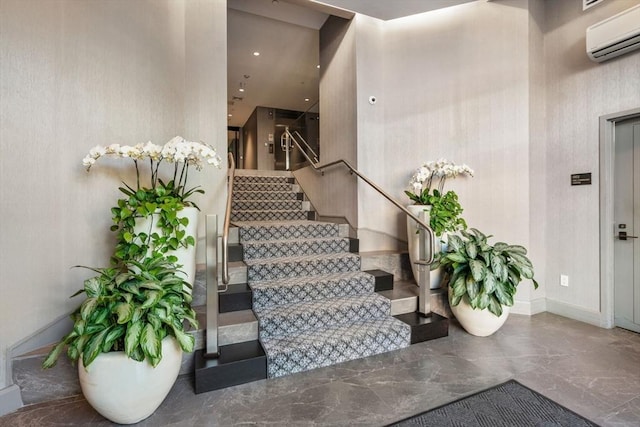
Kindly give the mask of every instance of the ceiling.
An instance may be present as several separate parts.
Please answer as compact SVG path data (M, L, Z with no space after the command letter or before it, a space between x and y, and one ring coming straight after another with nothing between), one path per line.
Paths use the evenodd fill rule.
M312 2L332 6L377 18L383 20L390 20L448 7L471 2L477 0L309 0Z
M228 62L228 125L242 127L257 106L303 111L311 110L317 112L317 103L319 95L319 30L331 13L348 19L355 12L386 20L394 19L477 0L252 0L228 0L227 50ZM254 52L259 52L260 56L254 56Z

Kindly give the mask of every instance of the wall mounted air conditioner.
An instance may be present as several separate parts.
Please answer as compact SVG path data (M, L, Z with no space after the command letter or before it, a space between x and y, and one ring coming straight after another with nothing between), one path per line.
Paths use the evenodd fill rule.
M640 4L586 28L586 47L587 53L590 59L597 62L602 62L640 48Z

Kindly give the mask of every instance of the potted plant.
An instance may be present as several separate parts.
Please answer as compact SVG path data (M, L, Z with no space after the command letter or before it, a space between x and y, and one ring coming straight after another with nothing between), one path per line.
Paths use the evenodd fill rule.
M195 236L197 228L198 206L190 199L192 195L205 192L199 187L187 188L187 182L191 166L200 171L205 164L220 168L221 160L214 149L201 142L188 141L177 135L161 147L150 142L133 146L115 144L93 147L82 161L88 172L101 157L112 157L131 160L134 164L136 175L136 187L124 183L119 189L125 196L111 209L113 222L112 231L117 233L117 243L112 260L116 263L120 260L140 260L146 257L161 254L180 266L182 274L188 283L192 284L195 276ZM163 163L173 164L173 176L166 184L160 177L160 168ZM149 166L149 186L141 185L140 164L146 162Z
M426 162L414 172L409 182L410 189L404 192L414 204L408 206L409 211L419 217L423 210L427 212L428 222L438 240L436 244L436 252L440 251L441 243L446 243L448 233L466 229L466 222L461 216L463 210L458 200L457 194L451 190L444 193L444 185L447 180L466 175L473 176L473 170L466 165L458 165L445 159ZM407 218L407 227L409 254L414 277L418 278L415 263L418 259L418 230L416 222L409 218ZM440 276L434 272L431 276L431 288L439 288L441 280Z
M192 352L194 348L194 337L184 329L187 323L197 328L196 314L190 305L192 296L187 290L190 286L178 273L176 266L165 257L157 255L139 261L127 260L114 267L106 268L89 268L98 274L86 280L83 288L73 295L85 294L85 299L71 315L74 328L54 346L43 362L43 368L52 368L66 346L68 358L77 363L82 391L89 403L101 414L112 421L123 424L135 423L151 415L163 401L176 379L181 365L182 351Z
M520 282L524 279L531 279L535 289L539 288L534 276L533 266L524 247L519 245L511 245L501 242L490 245L487 241L491 236L486 236L475 228L468 231L460 231L461 236L453 235L449 236L447 249L436 256L432 269L442 267L447 278L450 304L453 313L465 330L476 336L488 336L498 330L505 322L509 312L509 307L513 306L515 293Z

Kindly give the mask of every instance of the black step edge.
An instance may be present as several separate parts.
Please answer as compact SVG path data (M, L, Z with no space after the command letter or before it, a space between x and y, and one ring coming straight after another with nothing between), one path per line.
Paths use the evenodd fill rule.
M247 383L267 378L267 364L265 352L259 340L244 342L219 347L219 356L214 359L205 358L205 349L195 351L195 375L194 382L196 394Z
M231 262L243 261L243 248L241 244L228 244L228 261Z
M349 238L349 252L354 253L358 253L359 251L359 239L353 238Z
M363 271L375 277L375 286L374 291L377 292L389 290L393 290L394 279L394 275L385 271L377 269L372 269L374 270L369 270Z
M427 341L448 336L449 320L446 318L435 313L431 313L426 316L418 312L413 312L394 316L397 319L407 324L411 327L411 344Z
M252 289L245 283L242 284L233 284L229 285L227 291L219 293L219 312L222 313L252 309Z

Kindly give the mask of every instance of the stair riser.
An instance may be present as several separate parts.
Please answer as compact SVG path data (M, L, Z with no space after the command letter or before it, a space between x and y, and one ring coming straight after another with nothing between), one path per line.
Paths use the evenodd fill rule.
M239 232L240 236L240 242L259 240L283 240L313 238L322 238L339 237L340 230L338 224L320 224L281 225L266 227L257 227L253 226L245 227L241 227Z
M245 260L299 256L319 254L327 254L345 252L349 252L350 246L349 238L341 238L343 239L323 240L291 241L276 243L272 242L252 243L244 243L243 249Z
M305 276L315 276L323 274L360 271L360 259L355 255L350 257L343 257L336 259L328 259L320 258L316 260L307 260L290 262L286 261L279 263L255 264L247 266L247 275L249 282L256 281L263 281Z
M277 310L271 313L259 313L259 332L262 339L283 337L293 333L297 333L365 320L382 319L390 315L390 301L385 298L380 298L362 303L354 301L350 304L343 304L333 307L324 307L304 312L281 312Z
M299 186L293 184L287 183L248 183L238 182L234 181L234 193L237 191L251 191L262 192L283 191L287 192L296 190L296 193L299 189Z
M309 219L309 212L300 211L263 211L259 210L253 211L239 211L237 210L231 214L231 221L288 221L305 220Z
M288 184L292 184L296 181L294 178L282 176L248 176L236 175L234 178L234 185L237 183L265 183Z
M234 200L272 201L283 200L303 200L302 193L300 193L290 191L284 192L280 191L276 192L254 191L234 191L233 201Z
M368 330L358 333L355 328L348 335L338 335L327 340L319 340L304 346L295 346L286 348L282 345L285 340L274 339L263 340L263 345L267 353L268 378L273 378L348 361L374 355L407 347L410 342L410 327L397 321L393 326Z
M285 200L276 202L270 201L237 200L232 202L232 211L241 210L264 210L268 211L281 210L304 210L303 205L303 201L295 200Z

